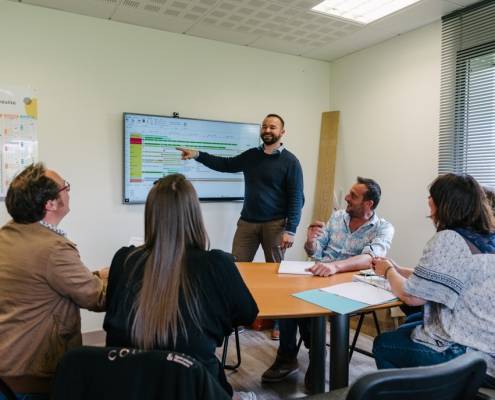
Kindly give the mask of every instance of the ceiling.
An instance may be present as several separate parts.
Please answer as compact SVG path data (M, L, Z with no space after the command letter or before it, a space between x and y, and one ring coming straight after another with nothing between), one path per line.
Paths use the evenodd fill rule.
M224 42L327 61L331 61L351 53L428 24L455 10L477 2L479 0L424 0L392 15L365 26L308 11L322 0L10 0L84 15Z

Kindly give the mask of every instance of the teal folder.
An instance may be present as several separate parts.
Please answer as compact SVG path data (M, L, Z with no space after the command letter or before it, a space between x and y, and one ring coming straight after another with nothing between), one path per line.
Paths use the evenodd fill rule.
M308 302L312 303L340 314L347 314L369 306L369 304L364 303L353 300L317 289L294 293L293 296Z

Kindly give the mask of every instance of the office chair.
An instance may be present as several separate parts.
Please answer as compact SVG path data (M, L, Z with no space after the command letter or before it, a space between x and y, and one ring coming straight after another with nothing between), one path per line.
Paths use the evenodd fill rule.
M469 352L448 362L431 366L410 368L381 370L358 379L349 390L347 400L390 400L394 399L409 400L465 400L474 399L486 373L486 364L483 358L475 353Z
M237 360L236 364L231 364L233 365L226 364L226 360L228 352L228 347L230 335L224 337L223 350L221 364L224 369L231 370L235 370L240 367L241 361L241 354L239 336L239 331L238 327L235 327L233 332L235 336L237 359Z
M381 330L379 324L376 312L374 311L370 311L368 312L364 312L359 315L358 325L357 325L349 351L349 363L351 362L352 356L354 351L355 351L368 356L374 358L372 353L361 349L356 347L357 339L358 339L363 322L366 315L371 314L373 318L377 335L381 335Z
M17 400L16 396L10 387L0 378L0 394L1 394L8 400Z
M495 389L491 389L483 387L482 386L479 390L475 399L478 400L495 400Z
M308 400L410 400L468 400L475 399L486 372L486 364L483 358L475 353L470 352L444 363L431 366L397 369L388 369L380 370L358 378L346 394L344 390L308 397Z
M217 380L207 371L203 365L191 357L180 353L165 351L146 351L124 348L81 347L67 352L57 367L52 400L111 400L115 399L124 400L140 400L144 399L165 400L227 400L231 398Z

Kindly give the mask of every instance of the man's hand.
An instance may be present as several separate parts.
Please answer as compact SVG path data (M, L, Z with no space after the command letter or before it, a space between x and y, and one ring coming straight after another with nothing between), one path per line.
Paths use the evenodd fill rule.
M310 268L306 270L310 272L314 274L312 275L325 277L333 275L339 272L337 265L335 262L324 263L320 262L316 262L315 265Z
M321 221L316 220L311 224L309 225L307 233L307 240L309 241L313 241L324 234L324 231L325 223Z
M199 153L197 150L190 149L178 147L175 149L182 152L181 157L182 160L187 160L194 159L198 157Z
M294 236L287 233L284 233L282 237L281 243L280 247L282 248L280 249L286 249L292 247L294 240Z
M305 245L306 250L312 252L310 251L314 251L317 239L324 234L324 229L325 223L317 220L310 224L307 231L307 239Z

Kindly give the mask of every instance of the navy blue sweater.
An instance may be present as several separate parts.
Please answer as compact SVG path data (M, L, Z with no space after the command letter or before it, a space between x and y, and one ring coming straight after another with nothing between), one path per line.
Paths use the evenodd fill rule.
M296 156L284 148L281 152L277 151L269 155L260 147L250 149L233 158L214 156L204 152L200 152L197 161L214 170L222 172L243 172L245 180L245 198L241 215L242 219L249 222L265 222L283 218L287 218L285 231L295 234L301 216L301 212L304 202L302 169Z

